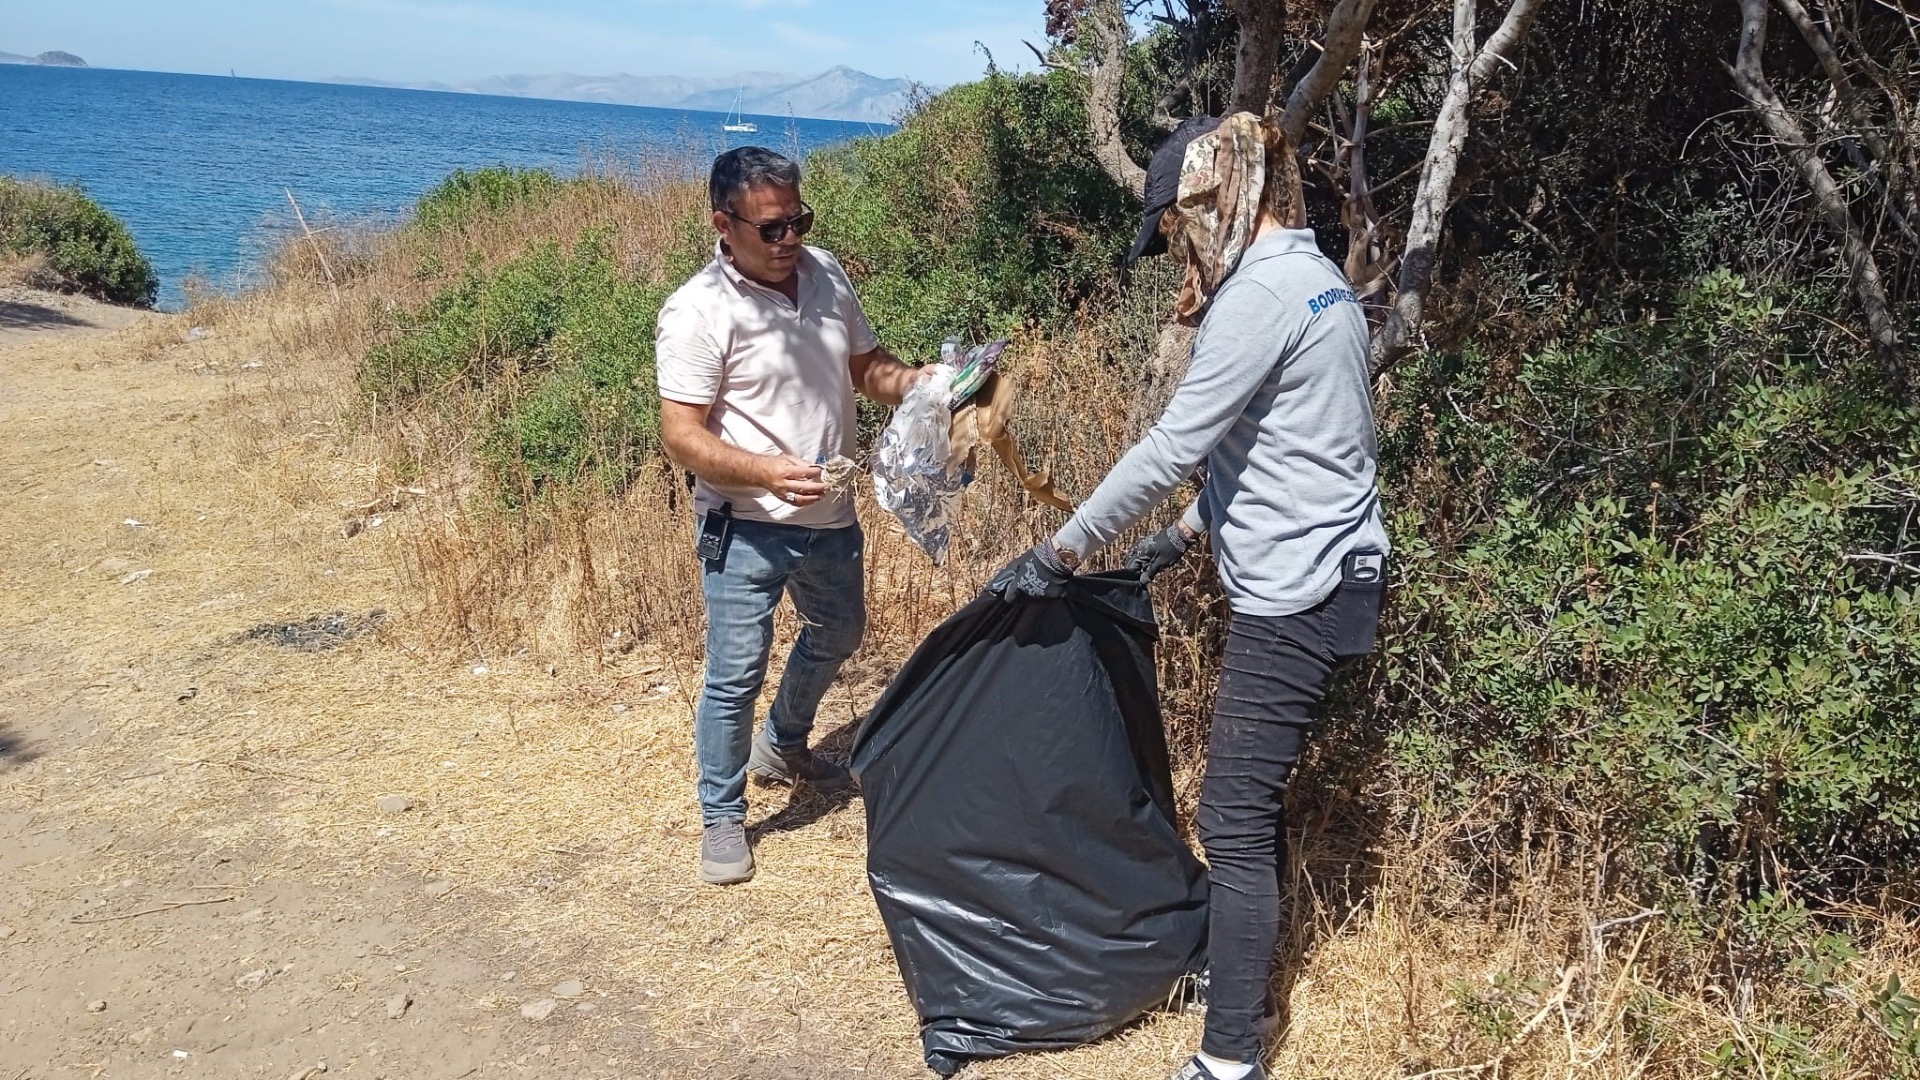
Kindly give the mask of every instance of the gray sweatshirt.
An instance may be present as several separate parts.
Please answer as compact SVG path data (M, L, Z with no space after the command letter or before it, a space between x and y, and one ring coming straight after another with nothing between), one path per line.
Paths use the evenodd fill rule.
M1318 250L1312 230L1276 229L1256 240L1214 297L1197 333L1190 366L1161 419L1124 457L1055 538L1055 545L1089 558L1146 515L1206 462L1207 484L1184 518L1191 529L1209 534L1229 603L1236 613L1276 617L1310 609L1330 595L1340 581L1342 560L1349 552L1389 550L1376 484L1377 454L1370 397L1368 331L1363 312L1341 270Z

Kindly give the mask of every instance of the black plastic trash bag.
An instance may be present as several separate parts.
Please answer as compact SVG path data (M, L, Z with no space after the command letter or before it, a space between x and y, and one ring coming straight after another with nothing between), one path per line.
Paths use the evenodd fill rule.
M1023 600L1011 605L985 594L936 629L895 677L860 732L852 755L867 811L870 883L923 1029L926 1060L935 1071L950 1076L970 1059L1073 1046L1098 1038L1168 1001L1181 977L1205 966L1207 884L1204 869L1178 835L1152 655L1156 631L1149 594L1136 574L1076 576L1065 600Z

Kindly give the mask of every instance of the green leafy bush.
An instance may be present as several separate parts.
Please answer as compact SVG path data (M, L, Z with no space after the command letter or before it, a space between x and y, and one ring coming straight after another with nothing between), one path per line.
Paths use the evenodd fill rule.
M46 257L54 272L74 289L113 303L151 306L158 291L158 277L124 225L78 188L39 183L0 176L0 252L21 256L38 254Z
M596 183L593 179L560 180L551 170L514 168L501 166L474 170L457 170L423 195L415 206L414 225L429 234L461 227L483 217L496 215L520 206L534 206L546 204L568 183Z
M1138 198L1120 189L1097 164L1090 149L1081 94L1066 73L1016 78L996 73L933 98L894 134L816 153L809 162L805 196L820 214L816 241L845 262L880 337L904 355L930 359L945 336L965 332L979 338L1005 333L1026 322L1067 316L1077 301L1110 281L1137 224Z
M1719 271L1684 291L1672 320L1619 327L1545 348L1504 378L1475 356L1435 356L1408 376L1401 420L1389 428L1387 467L1398 475L1399 625L1385 634L1382 701L1395 719L1392 743L1406 776L1432 778L1430 797L1453 805L1498 790L1520 809L1513 825L1604 821L1616 871L1647 890L1716 899L1793 873L1799 886L1853 882L1871 867L1913 866L1920 842L1920 563L1911 552L1920 510L1920 415L1890 405L1817 336L1790 297L1770 295Z
M417 310L390 313L397 335L371 353L362 370L362 385L377 398L475 401L491 420L481 453L507 495L522 499L555 485L593 484L612 490L629 481L658 443L658 398L653 388L654 320L671 287L634 279L615 263L606 233L595 231L568 252L551 242L537 243L520 256L488 271L473 266Z

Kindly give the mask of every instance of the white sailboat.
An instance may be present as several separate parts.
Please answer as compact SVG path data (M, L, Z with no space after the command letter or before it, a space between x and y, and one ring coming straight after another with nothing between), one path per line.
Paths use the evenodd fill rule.
M750 133L758 133L757 124L746 120L740 108L744 88L737 89L735 105L723 125L723 130L727 132Z

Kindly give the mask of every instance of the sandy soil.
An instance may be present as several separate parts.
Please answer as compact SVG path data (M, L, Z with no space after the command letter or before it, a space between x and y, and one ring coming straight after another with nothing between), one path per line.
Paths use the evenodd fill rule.
M243 565L272 523L228 531L224 547L184 552L172 536L184 521L244 520L243 508L218 499L206 425L230 388L208 368L192 374L165 357L168 342L195 336L180 320L15 288L0 297L0 421L12 435L0 451L0 477L15 507L4 535L5 615L0 617L0 864L0 1076L291 1076L321 1067L346 1075L460 1077L522 1062L528 1075L574 1074L583 1051L564 1040L575 1014L523 1026L474 1003L520 987L502 980L517 958L502 943L456 931L423 944L430 923L408 907L422 882L398 865L292 864L255 836L230 838L182 819L179 809L210 794L195 774L212 767L223 817L270 813L276 774L206 765L162 749L169 730L208 726L189 685L214 654L234 648L215 627L241 627L296 603L304 573Z
M81 296L48 292L11 285L0 285L0 349L19 344L37 336L53 333L64 336L111 331L133 324L146 314L140 310L106 304Z

